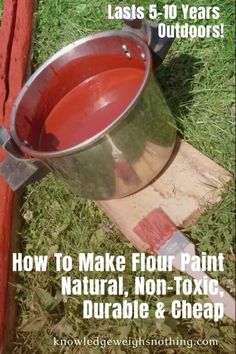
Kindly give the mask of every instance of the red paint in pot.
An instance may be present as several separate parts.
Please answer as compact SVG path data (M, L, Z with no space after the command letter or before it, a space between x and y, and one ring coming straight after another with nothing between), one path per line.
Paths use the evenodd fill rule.
M138 68L126 67L122 67L102 72L91 77L82 82L63 97L54 107L48 116L41 132L39 147L40 151L49 151L62 150L78 144L90 138L103 130L108 126L124 111L136 94L142 83L144 76L144 71Z

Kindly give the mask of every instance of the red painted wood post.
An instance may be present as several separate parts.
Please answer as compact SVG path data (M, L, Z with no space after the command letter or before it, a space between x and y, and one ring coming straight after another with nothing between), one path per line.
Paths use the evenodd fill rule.
M4 3L3 17L0 32L0 125L9 128L9 119L13 103L24 81L27 70L31 43L32 17L34 6L34 0L5 0ZM14 196L12 192L8 187L4 180L0 177L0 353L3 343L4 327L6 308L10 254L13 209L12 209ZM4 152L1 148L0 153L0 162L4 157Z

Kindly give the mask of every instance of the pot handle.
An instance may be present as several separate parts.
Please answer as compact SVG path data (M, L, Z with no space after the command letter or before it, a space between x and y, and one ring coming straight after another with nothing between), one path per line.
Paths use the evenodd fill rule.
M142 38L148 45L150 44L150 40L151 36L150 28L147 24L147 22L141 19L125 19L124 22L123 30L134 33L135 34Z
M159 27L158 29L159 24L153 22L140 19L131 19L129 20L124 20L123 30L131 32L137 35L143 39L149 46L152 51L152 53L154 60L154 65L159 65L163 62L175 38L171 38L165 37L161 38L159 35Z
M7 129L0 127L0 144L5 151L6 151L8 156L0 163L0 174L5 180L13 191L19 190L18 189L36 181L42 178L49 173L49 169L45 163L40 160L36 159L25 159L11 138L9 133Z

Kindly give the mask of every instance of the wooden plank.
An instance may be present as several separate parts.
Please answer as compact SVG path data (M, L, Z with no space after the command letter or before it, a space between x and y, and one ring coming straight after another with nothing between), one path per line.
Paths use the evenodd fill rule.
M9 127L9 119L12 105L19 90L23 82L27 69L28 59L30 50L32 21L32 16L34 5L34 1L22 0L4 0L3 18L1 23L0 38L0 124L7 128ZM6 329L6 304L14 300L10 291L7 295L8 287L9 264L11 244L11 231L16 232L14 229L16 224L12 225L13 200L14 196L5 181L0 176L0 352L2 352L4 333ZM0 161L2 161L5 155L4 151L0 148Z
M13 345L15 337L15 327L17 311L16 288L13 284L17 284L18 273L13 271L9 265L8 276L7 280L8 282L7 293L6 297L5 306L4 330L3 341L2 353L13 353ZM9 254L11 255L14 252L20 252L20 239L18 231L20 230L23 224L23 221L20 214L20 210L22 205L22 192L14 193L13 207L13 211L11 229L11 238Z
M8 275L9 256L12 210L12 206L13 194L3 179L0 176L0 351L2 350L4 325L6 306L6 299ZM5 107L5 101L7 97L8 85L8 76L10 59L10 55L13 35L16 12L16 1L6 1L4 5L3 18L1 26L0 37L1 48L0 49L0 124L5 125L4 119ZM4 158L5 154L1 148L0 153L0 161Z
M0 41L1 45L0 50L0 118L1 126L4 122L5 104L7 98L8 92L8 77L10 62L11 50L14 33L16 15L17 1L15 0L6 0L4 3L3 15L0 32Z
M144 251L150 249L150 240L141 239L134 231L134 229L142 219L155 209L160 208L170 217L177 227L182 228L190 225L199 218L204 211L206 207L211 207L220 200L220 196L225 183L230 180L231 176L226 170L204 155L187 143L179 139L177 142L174 152L166 167L159 177L151 184L134 195L117 200L103 201L98 202L98 204L118 227L127 239L140 251Z
M17 12L16 16L13 43L11 51L9 72L8 77L8 95L7 99L5 103L5 118L8 122L9 119L13 103L25 80L27 72L28 67L31 44L32 28L32 23L34 8L34 1L30 0L18 0L17 5Z

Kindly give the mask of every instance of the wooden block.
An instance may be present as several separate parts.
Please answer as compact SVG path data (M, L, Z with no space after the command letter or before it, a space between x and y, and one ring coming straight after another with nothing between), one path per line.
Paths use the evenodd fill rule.
M154 209L161 208L179 228L190 226L204 211L206 207L210 207L219 201L225 183L229 181L231 177L229 173L223 168L184 141L179 139L172 156L166 167L154 182L142 190L131 196L116 200L104 201L97 202L99 206L103 209L108 216L118 227L127 239L140 251L144 251L150 249L150 240L145 242L138 237L134 230L138 223Z

